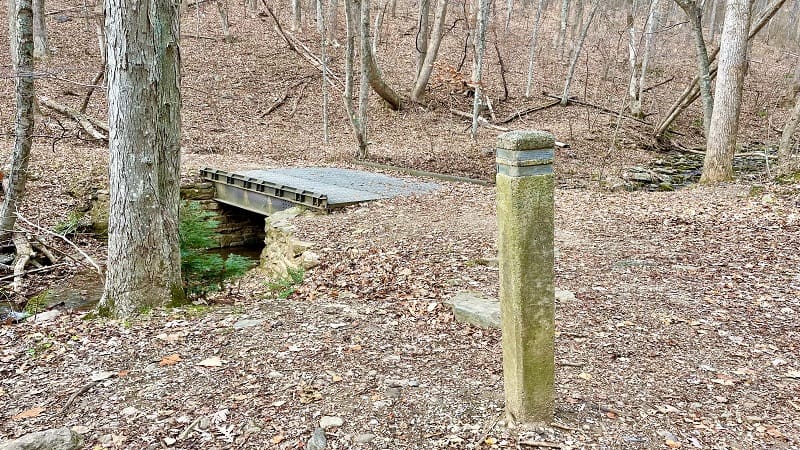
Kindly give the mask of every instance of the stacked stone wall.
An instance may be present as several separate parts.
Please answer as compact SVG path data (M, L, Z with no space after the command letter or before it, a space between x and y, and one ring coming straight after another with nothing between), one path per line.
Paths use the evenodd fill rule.
M181 199L187 201L195 201L199 203L202 209L213 213L210 219L220 222L216 230L219 234L218 242L220 248L263 244L265 235L264 228L264 216L253 213L214 201L214 187L212 182L197 182L197 183L185 184L181 186Z

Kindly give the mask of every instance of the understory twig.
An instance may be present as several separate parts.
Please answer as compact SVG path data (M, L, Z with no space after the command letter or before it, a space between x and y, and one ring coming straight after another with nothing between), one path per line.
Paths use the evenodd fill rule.
M93 138L97 140L107 140L107 136L102 133L97 129L98 121L93 120L78 111L67 106L56 102L47 97L41 96L39 98L40 103L55 111L72 119L77 123Z
M79 396L90 390L93 387L99 384L101 380L96 380L88 383L72 394L68 400L59 412L59 415L63 415L70 408L77 398Z

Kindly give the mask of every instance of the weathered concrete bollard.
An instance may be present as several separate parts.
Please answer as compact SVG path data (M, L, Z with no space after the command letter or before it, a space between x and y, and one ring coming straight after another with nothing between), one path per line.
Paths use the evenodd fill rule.
M514 131L499 135L497 142L497 209L499 236L500 299L506 412L510 419L517 423L552 422L554 411L554 181L552 167L555 139L550 133L531 131Z

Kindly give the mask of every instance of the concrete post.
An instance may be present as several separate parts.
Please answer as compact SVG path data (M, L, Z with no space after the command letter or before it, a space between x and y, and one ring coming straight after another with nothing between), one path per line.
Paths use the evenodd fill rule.
M555 139L550 133L531 131L514 131L499 135L497 142L497 208L499 235L500 304L501 312L504 380L507 415L509 419L519 423L551 422L554 414L554 182L552 167Z

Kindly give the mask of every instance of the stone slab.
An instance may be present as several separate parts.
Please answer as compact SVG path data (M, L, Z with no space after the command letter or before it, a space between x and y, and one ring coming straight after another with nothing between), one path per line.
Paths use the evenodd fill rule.
M500 305L498 299L486 297L482 293L468 291L458 293L452 298L444 303L452 306L456 320L460 322L467 323L484 328L500 328L501 321L500 310ZM575 295L570 291L556 288L555 295L557 302L566 302L575 300Z

